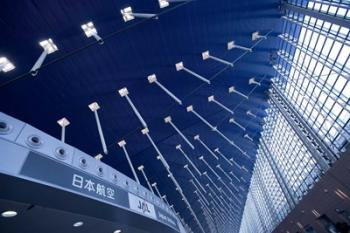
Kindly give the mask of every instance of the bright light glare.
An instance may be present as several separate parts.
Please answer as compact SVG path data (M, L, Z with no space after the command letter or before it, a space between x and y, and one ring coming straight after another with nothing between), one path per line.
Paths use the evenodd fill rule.
M53 39L48 38L50 39L44 40L39 42L40 46L42 46L43 47L45 51L47 51L48 54L52 53L58 50L57 46L56 46L52 40Z
M1 216L5 218L9 218L17 216L17 212L15 211L14 211L8 210L10 211L6 211L1 214Z
M16 67L5 57L0 57L0 70L4 72L7 72L12 70Z
M164 8L169 6L169 2L166 0L158 0L160 8Z
M90 37L97 34L97 31L93 23L94 22L88 22L88 23L81 25L81 27L88 38L89 37Z

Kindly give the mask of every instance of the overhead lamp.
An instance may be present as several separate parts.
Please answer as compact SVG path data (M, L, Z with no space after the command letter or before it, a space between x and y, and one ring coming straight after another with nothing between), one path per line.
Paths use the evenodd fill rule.
M228 65L232 67L235 65L232 63L217 57L210 55L210 52L208 51L206 51L202 53L202 59L205 60L211 59L226 65Z
M122 232L119 228L118 230L116 230L112 233L121 233Z
M166 116L168 117L164 118L164 122L170 124L173 128L181 137L192 149L196 149L195 148L193 145L181 131L173 122L171 116Z
M216 104L220 107L233 115L234 113L235 112L220 102L215 99L214 95L208 97L208 102L212 102Z
M94 157L94 158L99 161L101 161L103 157L103 155L101 154L99 154Z
M234 49L235 48L250 52L252 52L252 49L250 48L239 45L236 44L235 41L231 41L227 43L227 49L230 50Z
M249 80L249 85L254 85L261 86L261 83L255 80L255 77L254 77L250 79Z
M65 140L65 130L68 125L70 125L70 123L68 119L64 117L64 118L61 119L56 122L61 126L62 130L61 128L61 140L64 144Z
M196 73L189 69L184 66L183 62L179 62L175 64L175 65L177 71L182 71L182 70L201 80L207 83L207 84L211 84L211 81Z
M249 99L249 97L236 89L234 86L230 86L232 87L229 87L229 93L235 93L246 99Z
M75 223L74 222L73 227L80 227L84 225L84 222L80 221L79 221Z
M96 122L99 135L103 150L104 153L107 154L108 154L108 151L105 140L101 125L99 118L98 111L100 108L99 104L96 102L94 102L88 105L89 108L94 114Z
M261 39L267 39L267 36L263 35L260 35L259 31L255 31L257 32L253 32L252 35L252 41L255 41Z
M124 140L122 140L118 142L119 148L120 146L123 150L128 162L133 174L135 179L138 184L140 184L140 182L137 175L131 160L127 150L126 149L126 141Z
M253 118L257 118L257 115L251 112L253 111L249 110L246 112L247 115L253 117Z
M158 0L160 8L164 8L169 6L171 4L169 3L178 2L186 2L190 0Z
M155 194L152 188L150 181L149 181L147 176L144 170L144 165L140 165L137 169L141 172L144 178L145 179L150 191L154 194Z
M182 101L176 96L168 89L160 83L157 79L156 75L154 74L148 76L148 80L150 84L154 83L158 86L167 94L175 101L179 104L182 105Z
M39 44L44 50L34 65L31 69L30 72L32 76L36 76L45 59L47 55L52 53L58 50L57 46L54 43L50 37L49 39L45 40L39 42Z
M8 210L8 211L3 212L2 211L1 216L5 218L9 218L17 216L17 212L12 210Z
M121 8L121 13L125 22L131 21L132 20L136 18L153 18L157 19L156 14L140 13L134 13L131 7L130 6L122 9Z
M10 71L14 69L16 67L5 57L0 57L0 71L4 72L5 73Z
M85 34L88 38L93 37L98 41L98 43L102 45L104 43L103 39L99 36L95 27L93 23L94 22L88 22L88 23L81 25L81 27L83 30Z

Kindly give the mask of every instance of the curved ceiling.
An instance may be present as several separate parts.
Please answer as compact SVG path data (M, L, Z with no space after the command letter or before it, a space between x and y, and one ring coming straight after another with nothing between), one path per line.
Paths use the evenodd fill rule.
M183 167L187 161L175 147L180 143L202 172L209 169L197 158L202 154L213 167L219 162L226 171L232 170L244 179L235 185L248 189L250 175L241 170L235 170L223 161L216 161L193 137L198 134L211 149L219 148L228 157L233 157L238 163L252 171L255 153L265 109L269 82L273 74L270 62L271 55L277 46L277 38L273 36L279 31L280 14L277 0L218 1L201 0L171 4L168 8L160 9L157 0L137 1L95 0L77 1L63 0L41 1L3 0L0 12L0 20L2 35L0 39L0 55L5 56L16 65L16 70L0 74L0 110L59 138L60 128L56 121L65 116L71 123L67 129L66 142L94 156L102 151L94 117L87 105L95 101L101 106L99 114L109 151L102 161L133 177L122 150L118 147L117 142L125 138L131 158L136 166L143 164L151 182L157 182L161 192L167 195L169 200L196 232L197 227L185 206L161 163L156 158L156 152L145 136L141 134L142 126L125 99L119 96L118 90L127 86L131 98L149 126L150 134L164 155L195 211L200 215L200 208L189 182L190 176ZM58 52L49 54L37 76L33 77L28 72L43 50L37 42L51 37L58 47ZM249 154L253 160L248 159L193 114L185 111L187 105L193 105L196 111ZM160 14L158 19L137 19L124 23L119 10L130 4L135 12ZM250 47L257 42L251 40L251 34L256 31L269 35L267 40L260 40L251 53L236 49L228 51L225 44L234 39L237 44ZM104 42L102 46L84 35L79 25L92 20ZM155 84L148 84L147 76L156 73L158 80L184 102L180 106ZM246 132L229 122L230 114L215 103L208 103L207 97L214 94L216 100L233 110L236 121L247 128ZM176 72L175 63L183 61L186 67L213 81L209 85L182 71ZM164 117L170 115L178 128L189 138L196 148L192 150L169 124L164 124ZM202 60L201 53L208 49L212 55L235 63L233 68L213 60ZM231 85L241 92L250 95L248 100L227 91ZM261 86L249 85L248 81L252 76L261 82ZM245 114L249 110L256 114L256 118ZM247 133L255 142L243 137ZM243 201L238 212L242 212L244 205ZM246 192L240 189L245 200Z

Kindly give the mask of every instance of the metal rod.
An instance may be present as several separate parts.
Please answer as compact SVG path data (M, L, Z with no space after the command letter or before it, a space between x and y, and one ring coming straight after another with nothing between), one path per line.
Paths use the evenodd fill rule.
M108 154L108 151L105 140L102 129L97 110L95 111L94 112L94 113L96 121L99 134L103 150L105 154Z

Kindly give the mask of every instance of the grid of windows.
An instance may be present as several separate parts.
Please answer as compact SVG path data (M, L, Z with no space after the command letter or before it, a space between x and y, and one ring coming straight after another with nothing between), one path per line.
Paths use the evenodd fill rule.
M307 15L288 9L284 17L283 33L279 36L281 40L276 64L274 66L277 75L273 80L274 85L285 98L289 104L305 121L327 147L335 154L340 156L350 139L350 29L318 18L313 14ZM322 173L322 169L306 146L306 142L299 137L295 128L288 123L289 113L282 114L274 102L270 101L270 107L267 112L248 195L242 219L240 233L263 232L271 232L284 219L294 206L313 186L318 180ZM288 0L288 4L293 5L305 10L346 20L350 20L350 1L340 0L325 1L321 0Z

